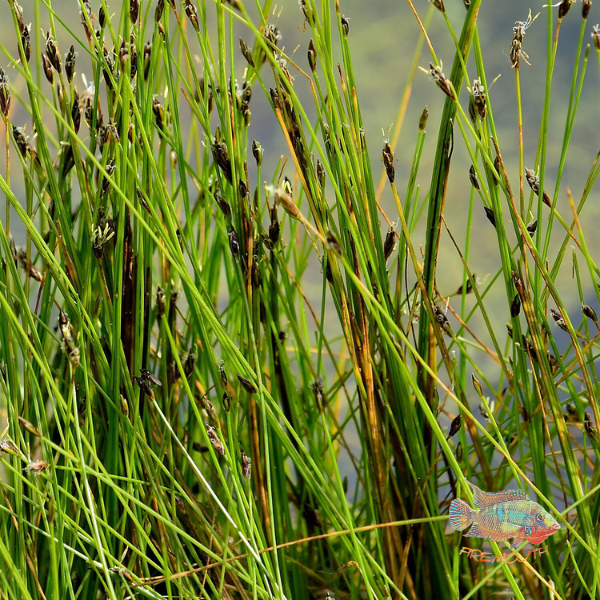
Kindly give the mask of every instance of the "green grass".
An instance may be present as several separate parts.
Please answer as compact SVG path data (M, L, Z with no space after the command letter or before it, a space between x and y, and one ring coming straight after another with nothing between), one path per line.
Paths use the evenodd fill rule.
M0 440L0 599L142 598L339 599L596 598L600 595L598 384L599 325L594 309L600 301L595 224L585 220L600 170L599 157L568 153L589 61L600 63L600 39L589 42L590 23L582 18L566 118L552 109L552 84L563 19L581 19L580 4L544 10L535 27L547 27L546 88L535 160L524 153L523 95L520 86L527 42L524 25L518 26L510 53L516 82L514 139L519 139L518 172L506 168L476 19L484 0L472 0L460 29L454 30L441 2L399 5L398 13L418 27L444 21L456 47L454 61L441 68L433 39L421 37L412 60L391 141L381 148L365 130L351 57L352 28L337 2L302 0L297 19L313 40L292 55L277 29L274 2L172 2L103 6L104 19L80 2L85 26L70 30L67 10L39 0L20 9L10 0L15 35L0 44L11 65L0 85L0 107L7 136L6 167L0 180L7 207L0 225L0 416L7 427ZM522 488L563 524L540 558L512 564L477 562L460 553L464 546L490 551L490 543L453 532L447 521L452 498L473 499L467 480L487 491ZM473 164L464 239L457 238L444 218L453 151L461 145ZM417 68L432 61L431 102L444 102L441 122L403 123ZM287 149L280 160L248 135L252 107L260 101L270 106L268 141L275 130ZM459 291L446 298L437 287L436 274L441 243L460 259ZM481 283L472 270L478 259L471 238L475 227L486 228L496 257L495 271ZM572 192L561 188L562 170L571 161L589 165L589 178ZM402 178L394 153L397 143L414 146L413 161ZM549 122L565 119L559 153L549 144ZM429 173L422 172L427 128L437 139ZM29 114L24 136L12 116ZM89 89L76 93L84 63ZM508 553L508 542L491 543L491 553ZM570 287L558 286L563 272L573 273ZM554 190L544 173L559 169ZM497 313L505 314L510 328L497 327ZM383 193L394 199L393 209L380 201ZM53 38L40 33L47 22Z

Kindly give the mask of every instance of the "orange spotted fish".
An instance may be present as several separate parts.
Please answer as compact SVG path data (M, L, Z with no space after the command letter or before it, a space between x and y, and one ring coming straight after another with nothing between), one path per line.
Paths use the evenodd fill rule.
M473 490L473 503L478 510L472 509L467 503L460 499L453 500L449 508L450 523L454 529L461 531L472 525L466 537L474 537L487 538L493 541L503 541L514 537L511 548L516 548L525 540L538 545L561 528L560 524L545 510L537 503L530 500L526 493L520 490L511 490L495 493L488 493L484 492L471 483L467 482Z

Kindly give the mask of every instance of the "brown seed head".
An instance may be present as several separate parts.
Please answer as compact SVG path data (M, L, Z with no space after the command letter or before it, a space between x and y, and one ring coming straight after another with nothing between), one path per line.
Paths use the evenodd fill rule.
M60 53L56 43L50 31L47 31L46 36L46 53L49 60L54 69L60 74L62 70Z
M388 142L386 142L384 148L382 152L382 158L386 171L388 179L390 183L394 183L395 178L395 174L394 157L392 150Z
M456 100L456 95L454 89L450 80L446 78L446 77L442 71L442 66L441 64L437 66L430 62L430 72L436 84L446 95L455 100Z
M255 140L253 140L252 145L252 153L258 166L261 166L263 157L264 151L261 145Z
M490 208L484 206L484 209L486 216L490 222L495 228L496 226L496 221L494 211Z
M51 85L55 84L54 83L54 72L51 64L46 54L42 52L41 54L42 58L43 68L46 78Z
M595 25L592 30L591 36L593 40L596 50L600 51L600 25Z
M485 89L481 82L480 78L473 80L472 94L474 102L475 107L479 115L482 120L486 117L487 113L486 98Z
M158 23L162 18L164 10L164 0L158 0L158 2L155 11L155 22Z
M197 10L194 4L189 0L184 0L184 9L188 18L194 29L198 34L199 30L199 22L198 17Z
M25 62L29 63L31 55L31 39L30 34L31 28L31 24L30 24L23 27L21 35L21 40L23 48L24 58Z
M560 5L559 7L558 14L558 19L561 19L565 17L569 11L572 5L574 4L575 0L563 0Z
M129 7L130 19L132 24L136 24L138 20L139 12L140 7L139 0L129 0Z
M596 312L588 305L583 304L582 307L582 312L587 318L592 320L595 324L598 324L598 318Z
M511 316L512 318L516 318L520 314L521 306L521 302L519 294L517 293L513 299L510 309Z
M566 322L565 320L560 313L553 309L550 309L551 314L552 316L559 328L565 331L568 331L568 327Z
M583 0L582 15L582 17L584 20L588 18L591 9L592 1L593 0Z
M431 0L432 3L440 12L445 13L446 11L445 6L443 0Z
M475 189L479 191L481 189L480 185L474 165L471 165L470 169L469 170L469 179L472 185Z
M252 52L252 48L247 45L241 37L239 38L241 53L248 63L250 67L255 68L255 64Z
M98 16L99 24L101 29L104 29L106 25L107 21L107 16L103 6L100 6Z
M78 54L75 50L72 44L65 58L65 73L69 82L72 82L74 76L74 72L76 60Z
M243 449L240 449L241 451L242 470L243 476L247 479L251 479L251 465L252 467L251 459L247 455Z
M341 17L341 26L345 36L348 37L349 33L349 18L348 18L343 15Z
M312 37L309 43L308 54L308 60L311 71L314 73L316 70L317 51Z
M396 245L396 237L395 230L391 227L387 232L384 244L384 255L386 261L394 250Z
M7 117L10 108L11 98L9 84L8 79L3 69L0 68L0 111L5 118Z

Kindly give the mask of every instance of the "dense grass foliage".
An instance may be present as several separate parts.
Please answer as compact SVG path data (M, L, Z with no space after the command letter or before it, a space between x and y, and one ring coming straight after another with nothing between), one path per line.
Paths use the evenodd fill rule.
M600 173L600 156L568 155L589 59L600 65L600 33L588 23L591 1L542 8L536 27L547 27L546 87L536 156L524 161L521 85L528 30L537 15L518 14L506 40L517 89L514 108L520 168L506 168L476 21L483 1L445 0L460 5L463 23L455 32L443 1L398 3L398 13L423 31L406 84L406 99L419 65L428 66L432 96L444 103L441 122L406 123L398 140L401 118L382 147L364 127L351 57L353 26L336 0L300 0L296 24L308 31L308 48L286 48L273 0L127 1L78 0L82 25L70 30L61 4L8 0L15 34L0 43L10 66L0 72L0 110L6 133L6 166L0 181L7 208L0 221L0 417L5 429L0 440L0 599L142 598L337 599L597 598L600 594L599 393L597 359L600 345L597 224L586 222L586 207ZM543 543L548 552L523 561L476 562L462 547L509 554L509 544L465 537L448 526L448 509L453 498L473 499L467 480L488 492L522 488L563 526ZM567 115L551 111L553 74L563 19L582 19ZM457 238L444 219L448 179L456 147L466 148L473 166L464 176L466 237ZM286 152L280 161L249 134L252 106L259 100L271 106L270 126L285 141ZM473 224L488 229L496 257L496 271L482 282L473 274ZM441 239L461 259L460 288L450 297L435 285ZM443 66L425 30L433 19L446 23L456 51ZM587 165L589 177L571 192L561 187L561 173L568 160ZM396 177L398 143L415 146L409 176ZM419 173L427 131L438 136L430 173ZM562 144L550 146L547 125L556 118L565 123ZM565 290L556 283L565 270L573 278ZM553 187L544 178L549 167L559 172ZM394 199L393 210L379 202L384 193ZM505 313L508 330L490 316ZM489 295L499 291L504 301L491 305ZM414 233L426 224L425 244Z

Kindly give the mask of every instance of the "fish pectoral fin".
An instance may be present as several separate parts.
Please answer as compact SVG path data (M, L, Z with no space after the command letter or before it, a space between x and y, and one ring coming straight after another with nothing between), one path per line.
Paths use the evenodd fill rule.
M482 532L478 524L476 523L472 525L472 526L468 533L464 534L466 538L467 537L475 537L484 538L488 537L487 535Z
M523 525L511 523L512 522L504 522L502 526L506 533L515 533L519 531L523 526Z
M522 537L520 538L515 538L512 543L511 542L510 548L513 549L517 548L520 544L522 544L525 539L526 538Z

